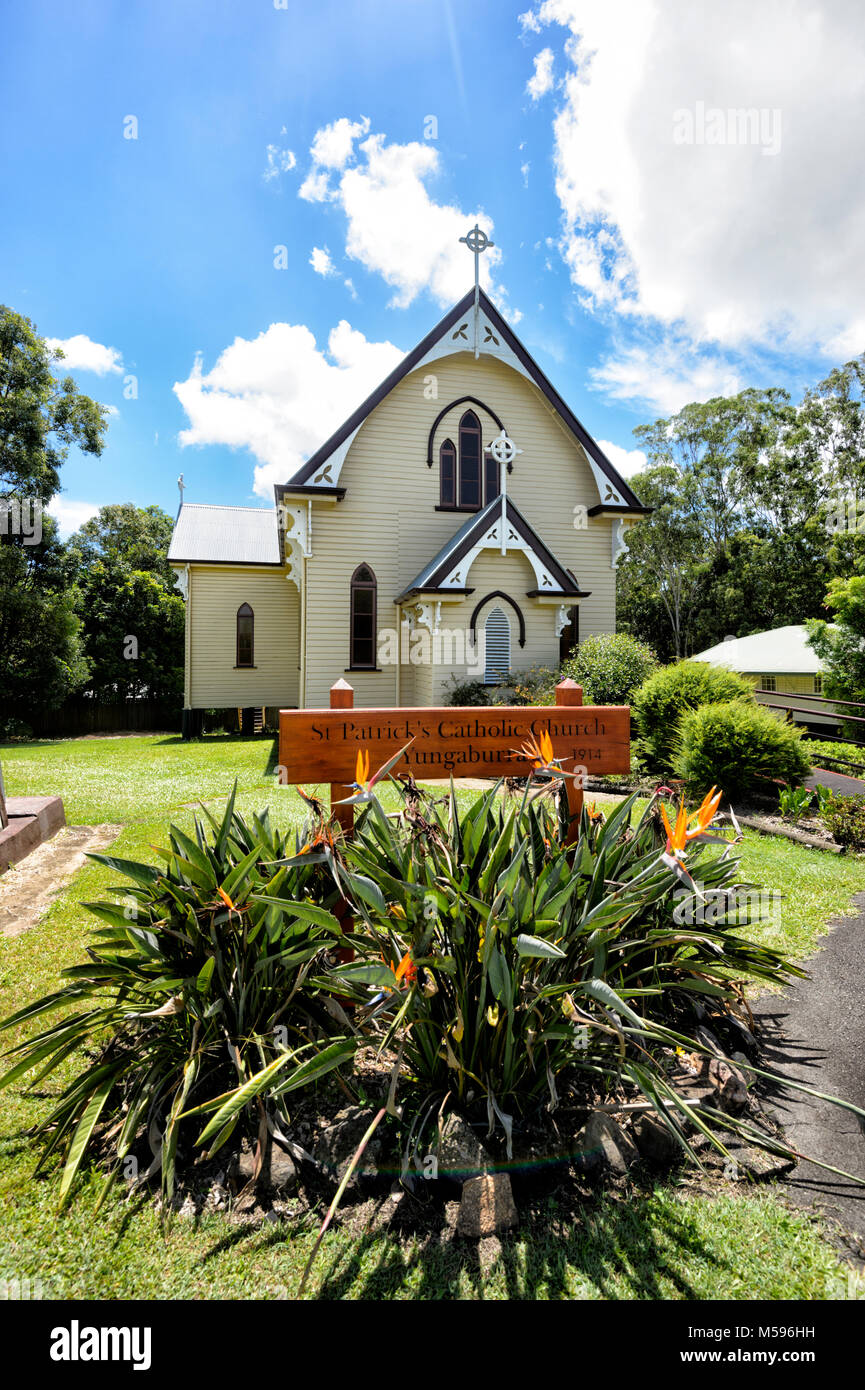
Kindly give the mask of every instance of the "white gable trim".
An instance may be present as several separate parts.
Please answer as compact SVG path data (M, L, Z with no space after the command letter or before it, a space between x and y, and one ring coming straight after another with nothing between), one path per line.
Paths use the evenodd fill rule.
M525 554L534 571L537 587L552 594L562 593L560 587L530 545L517 531L513 524L499 513L494 522L488 527L480 541L450 571L439 586L443 589L466 587L470 570L475 560L484 550L491 549L506 555L509 550L517 550Z

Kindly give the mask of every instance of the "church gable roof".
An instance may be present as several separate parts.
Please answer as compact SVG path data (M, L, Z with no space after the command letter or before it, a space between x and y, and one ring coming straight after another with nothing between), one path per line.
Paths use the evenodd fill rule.
M563 597L587 597L590 591L582 591L573 575L562 566L509 496L504 499L496 496L479 512L469 518L409 584L396 601L401 602L418 593L467 593L467 578L474 559L482 549L522 550L535 572L537 588L528 592L532 595L546 594Z
M293 486L334 487L338 481L341 465L356 434L366 419L403 378L418 367L445 355L472 348L473 289L467 293L398 365L380 385L319 448L288 482ZM543 394L571 433L584 449L598 487L599 505L592 512L606 510L622 513L647 511L592 437L567 405L484 291L479 290L481 352L505 362L533 383Z
M281 558L276 509L252 508L183 503L178 513L167 557L171 564L202 563L281 565Z

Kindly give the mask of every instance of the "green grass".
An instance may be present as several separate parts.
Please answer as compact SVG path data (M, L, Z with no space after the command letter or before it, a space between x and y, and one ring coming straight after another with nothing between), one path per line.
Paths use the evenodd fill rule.
M442 1228L400 1240L344 1207L320 1250L307 1289L307 1297L326 1299L472 1300L637 1299L689 1300L774 1299L822 1300L838 1296L847 1273L814 1224L767 1195L702 1198L660 1186L652 1192L602 1199L575 1219L548 1202L523 1217L523 1230L503 1239L501 1251L490 1265L481 1265L476 1243L450 1241ZM197 1220L178 1218L164 1236L152 1206L111 1204L94 1219L96 1182L91 1183L62 1221L54 1222L40 1182L14 1191L15 1214L0 1237L0 1278L42 1279L44 1297L80 1299L281 1299L294 1298L317 1231L311 1220L261 1228L233 1225L216 1213Z
M359 1226L349 1207L325 1239L308 1292L324 1299L706 1299L835 1297L846 1272L817 1225L766 1192L708 1197L660 1184L653 1192L632 1192L625 1201L607 1196L574 1217L552 1203L524 1211L523 1226L489 1267L480 1264L477 1247L444 1239L439 1231L402 1240L379 1228ZM94 1221L96 1178L87 1179L67 1215L56 1216L56 1177L32 1179L35 1154L25 1133L48 1101L13 1088L4 1094L0 1122L0 1280L42 1278L46 1296L70 1298L292 1298L315 1235L312 1222L256 1229L234 1225L218 1213L194 1221L178 1219L164 1238L151 1203L111 1201ZM221 803L237 778L240 808L249 811L269 803L282 824L302 820L300 798L274 784L272 738L215 738L196 744L152 737L20 745L0 750L9 794L60 793L71 823L125 822L112 853L154 861L169 818L188 828L196 802ZM847 908L851 894L865 888L865 861L823 854L748 833L742 846L743 876L786 894L779 920L752 930L801 958L813 950L825 919ZM3 1016L56 986L60 969L80 961L91 922L79 903L105 895L118 875L88 862L31 932L0 942L0 1012ZM52 1090L73 1075L71 1059L65 1072L52 1079Z

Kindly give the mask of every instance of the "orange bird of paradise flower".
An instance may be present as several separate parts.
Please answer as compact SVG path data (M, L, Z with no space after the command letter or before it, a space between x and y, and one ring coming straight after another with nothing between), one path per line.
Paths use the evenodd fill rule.
M339 804L351 805L371 800L377 783L383 780L404 755L414 741L413 737L403 748L374 773L370 776L370 755L368 749L362 748L358 750L356 762L355 781L349 786L356 794L340 800Z
M520 750L512 750L530 762L532 771L536 773L549 773L558 776L573 775L563 773L554 756L554 751L551 737L548 729L541 731L539 737L532 733L522 745Z
M397 985L402 984L403 988L415 984L417 977L417 968L412 959L410 951L406 951L395 969L382 955L382 961L391 971Z
M665 862L678 873L682 870L682 859L690 841L716 839L707 835L708 829L715 817L723 794L714 787L705 797L699 808L689 816L685 808L684 799L680 804L676 817L675 824L671 826L664 805L660 808L661 816L667 836L666 853L662 856Z

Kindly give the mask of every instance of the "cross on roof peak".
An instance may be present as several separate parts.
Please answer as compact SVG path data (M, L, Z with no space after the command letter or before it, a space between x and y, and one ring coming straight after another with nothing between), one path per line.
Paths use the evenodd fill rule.
M474 355L477 360L479 356L479 259L482 252L496 245L479 226L476 222L473 228L464 236L460 238L461 244L466 244L474 256L475 273L474 292Z

